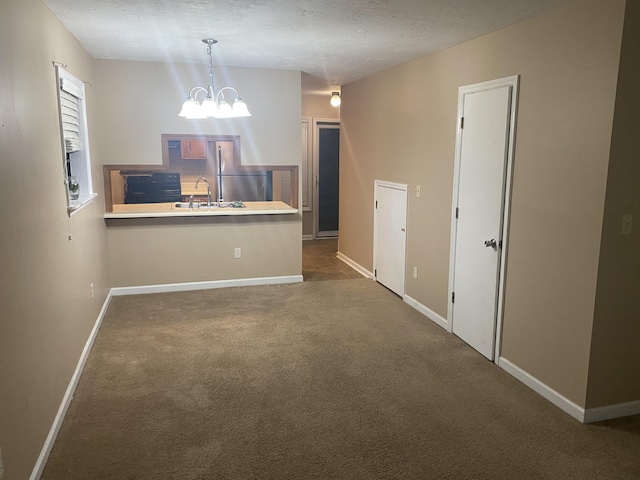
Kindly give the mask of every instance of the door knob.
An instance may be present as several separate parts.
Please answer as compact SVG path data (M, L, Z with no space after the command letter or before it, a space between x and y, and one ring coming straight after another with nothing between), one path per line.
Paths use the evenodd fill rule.
M497 243L495 239L490 239L492 240L485 240L484 243L485 247L490 247L496 249L497 247Z

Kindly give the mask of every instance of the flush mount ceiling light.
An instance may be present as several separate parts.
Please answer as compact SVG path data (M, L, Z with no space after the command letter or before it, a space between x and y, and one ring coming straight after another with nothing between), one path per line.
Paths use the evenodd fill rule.
M232 87L226 86L216 90L214 86L214 80L212 54L212 46L218 41L211 38L201 40L207 45L207 52L209 59L209 83L208 87L203 87L197 86L192 88L182 106L179 116L190 119L219 118L225 118L246 117L251 115L246 104L239 95L238 91ZM235 95L235 99L231 100L231 104L226 101L224 94L226 92L231 92ZM198 101L197 96L201 93L205 94L202 103Z
M330 103L333 107L337 107L340 106L341 102L340 92L335 91L331 93Z

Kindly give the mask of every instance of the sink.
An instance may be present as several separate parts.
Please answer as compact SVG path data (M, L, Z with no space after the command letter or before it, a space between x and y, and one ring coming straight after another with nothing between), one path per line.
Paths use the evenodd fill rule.
M194 202L191 207L190 207L189 202L180 202L173 205L177 208L219 208L218 207L218 205L212 203L211 206L207 206L206 203L202 203Z

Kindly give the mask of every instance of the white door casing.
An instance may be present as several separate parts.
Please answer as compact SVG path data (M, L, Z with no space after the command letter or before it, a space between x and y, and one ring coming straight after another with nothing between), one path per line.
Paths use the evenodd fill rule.
M508 225L508 201L510 197L511 176L518 76L459 88L458 131L455 168L450 269L450 299L448 315L451 331L490 360L499 356L499 338L501 326Z
M375 180L374 217L374 274L377 281L401 297L405 295L406 254L407 185Z

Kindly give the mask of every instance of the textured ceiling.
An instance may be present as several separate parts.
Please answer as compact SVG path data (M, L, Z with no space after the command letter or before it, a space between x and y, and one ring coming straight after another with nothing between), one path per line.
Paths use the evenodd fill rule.
M42 0L65 26L95 58L145 61L206 63L206 47L200 40L210 36L220 42L213 48L214 64L233 66L300 70L304 73L304 89L322 91L363 78L371 74L525 20L572 0L259 0Z

